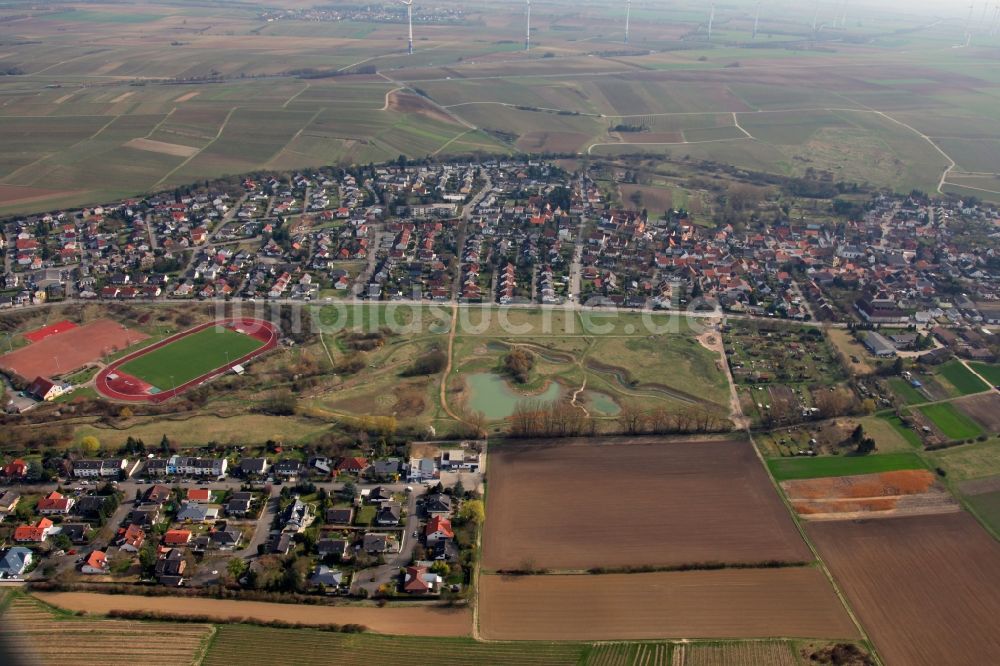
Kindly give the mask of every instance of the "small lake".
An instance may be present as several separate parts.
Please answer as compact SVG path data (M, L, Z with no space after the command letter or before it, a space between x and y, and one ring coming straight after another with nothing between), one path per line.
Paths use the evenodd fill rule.
M499 420L509 417L514 411L519 401L527 399L544 403L549 403L559 398L563 390L557 382L550 382L547 388L542 393L527 395L519 393L512 388L504 378L494 373L483 372L467 375L465 379L469 394L468 407L474 411L480 411L490 420Z
M606 416L614 416L620 413L621 408L610 395L602 392L589 390L584 392L583 397L584 403L588 410Z

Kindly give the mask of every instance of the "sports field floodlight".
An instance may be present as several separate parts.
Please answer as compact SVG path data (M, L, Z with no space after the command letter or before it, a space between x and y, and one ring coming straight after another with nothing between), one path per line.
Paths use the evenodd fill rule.
M408 30L408 54L412 55L414 51L413 46L412 14L412 10L413 0L400 0L407 8Z
M631 0L626 0L626 7L625 30L624 43L628 44L629 42L630 16Z
M531 0L526 0L526 23L525 46L525 51L530 50L531 26Z

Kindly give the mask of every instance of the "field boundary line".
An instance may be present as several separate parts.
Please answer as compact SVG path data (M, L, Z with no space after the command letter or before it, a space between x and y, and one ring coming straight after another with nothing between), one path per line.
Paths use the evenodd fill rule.
M873 642L830 571L815 545L808 536L802 523L771 471L753 436L752 430L748 426L746 434L757 457L765 469L765 471L780 499L784 505L801 537L814 556L818 569L824 574L852 622L857 628L862 639L870 648L873 658L880 666L885 666L885 663L878 654Z
M310 82L306 81L303 89L299 91L286 100L282 106L282 108L287 108L289 104L302 94L307 91L310 87Z
M111 119L93 134L59 151L59 153L64 153L73 149L89 141L96 139L101 133L122 116L120 114L111 117ZM48 153L34 161L4 176L0 181L9 184L9 179L13 177L20 172L42 163L58 153Z
M201 666L208 655L219 634L219 629L217 624L211 624L209 634L201 641L192 664L195 666Z
M187 158L183 162L172 169L153 185L151 189L157 188L175 173L185 166L211 146L221 137L224 130L232 116L240 107L236 106L230 109L223 122L220 126L215 137L195 153Z

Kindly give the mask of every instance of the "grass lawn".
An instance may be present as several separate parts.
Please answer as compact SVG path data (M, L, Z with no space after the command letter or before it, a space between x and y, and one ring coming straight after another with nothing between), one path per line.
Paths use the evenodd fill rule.
M905 426L898 416L893 415L882 419L898 432L900 436L906 440L911 445L916 448L922 448L923 443L919 435L911 429Z
M985 391L991 388L985 382L974 374L959 361L954 360L941 366L937 374L943 377L958 390L961 395L968 395Z
M362 525L366 526L371 525L374 520L377 513L377 508L373 505L364 505L356 512L354 522L358 525Z
M929 400L924 396L907 381L899 376L888 380L888 382L893 392L907 405L917 404L925 402Z
M974 362L969 364L974 370L988 381L995 386L1000 386L1000 365Z
M988 441L954 447L926 454L933 464L941 467L947 471L949 480L960 481L1000 475L1000 441L994 439Z
M260 348L263 344L260 340L227 328L213 326L175 341L132 360L121 366L122 371L163 390L167 390L185 383L224 365Z
M910 469L921 469L927 466L916 453L893 453L887 454L862 456L804 457L773 459L766 461L777 481L865 474Z
M1000 534L1000 491L996 491L977 495L967 496L967 500L981 520L987 524L995 533Z
M959 440L977 437L983 432L979 425L969 417L962 413L950 403L938 403L921 407L920 411L935 424L940 431L947 437L954 440Z

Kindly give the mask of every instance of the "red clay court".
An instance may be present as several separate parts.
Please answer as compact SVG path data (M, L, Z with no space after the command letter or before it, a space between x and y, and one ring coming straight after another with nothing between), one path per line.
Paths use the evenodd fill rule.
M23 337L33 343L37 343L48 337L68 331L78 327L75 323L67 320L63 320L55 323L25 334Z
M29 382L39 376L48 377L67 374L118 350L122 350L149 337L144 334L107 319L101 319L79 327L74 326L61 332L48 334L38 341L0 357L0 369L17 375ZM38 333L47 329L39 329Z
M225 373L235 366L245 363L278 346L279 331L271 322L245 318L208 322L155 343L117 360L101 370L95 378L95 389L105 397L118 401L160 403L187 391ZM251 351L236 358L227 358L218 366L171 389L163 390L140 378L129 374L122 369L131 363L148 355L157 356L156 351L174 344L174 348L183 347L187 343L173 344L214 327L221 327L257 340L262 344ZM159 362L154 362L156 373L170 372L174 365L164 370ZM158 380L159 386L171 386Z

